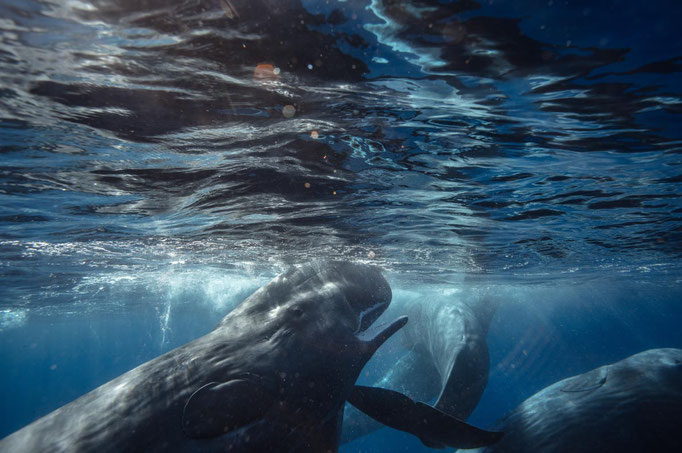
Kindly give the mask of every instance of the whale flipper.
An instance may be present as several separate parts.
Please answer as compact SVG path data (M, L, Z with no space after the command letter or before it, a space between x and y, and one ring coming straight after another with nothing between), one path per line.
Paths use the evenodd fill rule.
M387 372L383 379L378 380L373 386L384 388L388 387L418 401L430 401L436 398L440 392L438 371L433 364L429 357L416 351L410 351L401 357ZM342 436L342 442L344 443L365 435L383 427L378 421L366 416L353 406L348 406L344 412L344 416Z
M366 414L389 427L410 433L418 437L425 446L432 448L443 448L447 447L464 448L475 448L490 445L498 441L504 433L481 430L426 404L415 401L403 394L391 390L373 387L355 386L353 391L348 401L354 406Z
M403 339L408 351L405 360L397 363L389 369L383 377L374 382L374 386L396 390L417 401L432 401L435 397L434 407L439 410L458 419L465 420L473 411L481 397L487 383L489 371L489 355L486 337L491 320L500 302L499 298L482 297L465 300L436 296L428 298L428 302L410 299L395 307L393 312L409 314L410 322L403 331ZM349 410L344 415L342 441L347 442L370 433L381 425L357 411Z
M242 379L234 379L224 383L212 382L204 385L191 395L184 407L182 419L182 429L188 437L198 439L215 437L246 425L262 417L272 404L274 399L261 385Z

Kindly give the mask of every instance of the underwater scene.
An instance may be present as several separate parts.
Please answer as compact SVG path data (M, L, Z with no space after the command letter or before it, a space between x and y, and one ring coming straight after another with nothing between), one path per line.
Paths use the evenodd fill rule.
M0 0L0 452L393 452L470 451L493 453L682 452L682 4L665 0Z

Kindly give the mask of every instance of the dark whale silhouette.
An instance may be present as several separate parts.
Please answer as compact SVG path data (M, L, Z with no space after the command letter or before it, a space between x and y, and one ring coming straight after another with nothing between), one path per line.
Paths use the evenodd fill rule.
M346 399L380 421L418 436L425 444L435 446L481 446L497 441L502 434L479 430L422 403L416 403L403 395L387 390L353 386L361 369L381 344L408 322L406 316L376 328L369 328L390 303L391 288L376 267L341 262L313 262L284 273L254 293L223 319L212 332L190 343L143 364L40 419L0 441L0 452L113 452L154 451L316 452L337 451L344 405Z
M532 452L555 453L682 452L682 432L679 427L682 416L682 349L653 349L636 354L616 363L597 368L584 374L565 379L547 387L525 401L496 424L505 430L505 436L498 444L478 451L488 453L528 453Z

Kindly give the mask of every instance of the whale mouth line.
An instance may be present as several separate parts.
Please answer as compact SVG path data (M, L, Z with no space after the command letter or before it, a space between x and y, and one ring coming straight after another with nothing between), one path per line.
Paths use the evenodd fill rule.
M406 324L408 320L407 316L401 316L394 320L389 322L379 324L356 334L357 338L368 346L372 352L379 348L383 343Z
M358 326L355 332L356 335L361 334L369 329L373 323L385 310L389 306L389 302L379 302L364 310L359 314L358 318Z

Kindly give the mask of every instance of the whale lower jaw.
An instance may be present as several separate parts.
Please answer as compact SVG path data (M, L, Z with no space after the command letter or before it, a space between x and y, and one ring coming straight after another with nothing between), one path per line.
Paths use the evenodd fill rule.
M368 329L371 325L385 310L389 306L389 302L380 302L369 307L361 312L358 316L358 326L355 332L356 335Z
M366 351L370 356L389 338L407 324L409 318L406 316L401 316L394 321L373 326L356 335L363 345L365 345Z

